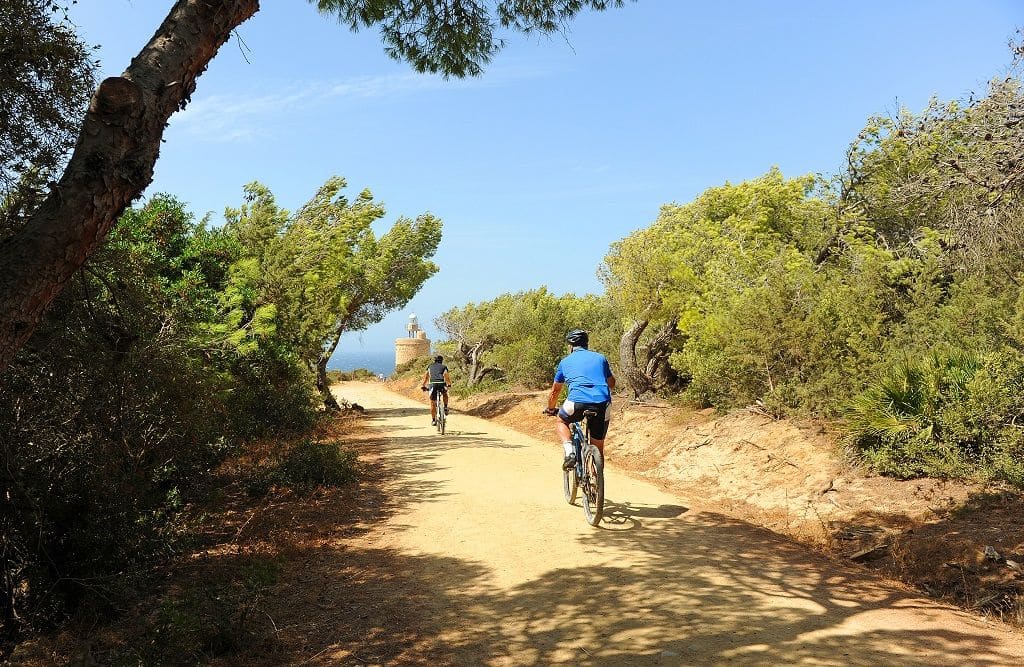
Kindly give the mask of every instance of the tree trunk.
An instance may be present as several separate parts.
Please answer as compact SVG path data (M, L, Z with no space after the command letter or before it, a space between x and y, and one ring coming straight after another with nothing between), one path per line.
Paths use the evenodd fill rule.
M679 381L678 373L672 368L669 362L669 357L672 351L672 342L679 334L676 320L673 318L666 322L657 332L646 347L646 353L645 374L651 383L654 390L661 390L668 386L678 385Z
M640 337L649 324L649 320L644 319L635 322L630 328L625 331L620 341L619 349L620 365L625 381L634 394L634 398L638 398L653 391L653 384L651 380L637 363L636 352L637 343Z
M196 80L236 27L259 10L259 0L178 0L152 39L133 60L122 76L103 80L90 102L75 149L61 178L21 230L0 244L0 374L8 366L17 350L29 339L50 303L90 255L95 251L126 207L150 184L165 127L171 115L186 105L196 87Z
M339 411L341 408L337 401L331 392L329 382L327 376L327 365L338 345L344 329L338 329L335 333L333 342L328 349L323 350L318 358L316 366L317 377L316 381L318 390L324 402L325 409L329 412Z

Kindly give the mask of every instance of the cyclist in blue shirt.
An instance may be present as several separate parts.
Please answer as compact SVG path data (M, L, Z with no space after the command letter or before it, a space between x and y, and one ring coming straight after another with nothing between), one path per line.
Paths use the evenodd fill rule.
M588 333L581 329L573 329L566 335L566 341L571 347L571 351L557 366L545 414L560 417L556 428L565 453L563 468L568 470L575 465L575 454L573 450L569 424L583 420L585 410L593 410L597 416L588 417L589 440L603 453L603 447L611 416L611 390L615 388L616 381L605 356L588 350L589 338ZM560 407L555 408L564 384L570 385L567 398Z

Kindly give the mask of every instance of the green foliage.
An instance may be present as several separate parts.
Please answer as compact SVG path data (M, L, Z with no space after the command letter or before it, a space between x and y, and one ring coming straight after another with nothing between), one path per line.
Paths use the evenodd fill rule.
M9 630L17 613L28 624L52 621L86 600L116 600L153 560L173 552L183 510L203 496L220 461L245 438L308 430L316 416L314 370L340 326L365 327L397 304L404 304L436 268L424 255L432 254L440 239L440 222L430 216L400 221L378 239L370 227L384 212L366 191L351 205L339 195L344 181L333 179L295 216L278 207L271 192L257 183L246 187L243 205L227 212L227 224L218 230L194 221L177 199L161 195L125 213L104 245L62 293L39 330L10 367L0 391L0 596L0 620ZM353 458L332 444L309 443L292 451L271 473L269 482L305 491L317 484L339 484L351 478Z
M286 455L273 465L257 470L250 479L248 485L249 493L256 496L264 496L273 487L289 488L300 494L306 494L319 487L337 487L356 480L358 476L357 467L357 456L354 452L346 451L336 442L322 442L314 440L304 440L289 451Z
M1017 158L1024 146L1019 114L1024 102L1017 79L994 81L987 97L962 104L932 102L921 116L903 112L895 119L871 119L848 153L849 166L830 191L810 178L786 180L776 170L756 180L709 189L690 204L664 206L656 222L613 245L600 272L612 301L629 321L673 322L679 333L672 342L671 364L690 382L685 394L699 403L729 406L760 402L776 415L799 412L830 416L844 413L851 441L868 461L890 475L990 476L1020 484L1023 469L1018 425L1024 265L1024 172Z
M984 360L968 352L957 350L946 354L934 353L921 360L904 359L849 403L846 418L848 439L879 471L905 478L924 475L940 477L982 476L1001 479L1019 484L1024 474L1024 439L1014 420L1024 411L1024 356L995 356Z
M267 403L270 411L285 382L295 385L295 392L307 395L314 384L305 375L312 370L318 373L317 385L328 406L333 402L326 383L326 365L344 332L362 330L408 302L439 268L430 260L441 240L441 221L426 213L414 219L400 218L379 238L372 227L386 212L367 189L350 202L344 195L345 180L332 176L294 216L278 207L270 190L255 182L247 186L244 206L227 211L227 231L240 242L246 253L232 265L230 281L224 295L226 316L217 329L241 356L261 355L257 368L291 372L255 380L254 386L271 388L269 393L251 397L254 401ZM256 404L246 412L261 411Z
M77 36L70 21L58 15L59 6L51 0L5 0L0 6L0 98L5 101L0 107L0 201L13 194L22 201L26 195L35 195L47 179L36 179L30 192L16 192L19 181L26 172L36 171L49 175L59 166L65 154L73 145L82 114L94 86L96 68L91 51ZM0 221L0 238L5 225Z
M602 10L623 5L625 0L497 0L493 2L460 3L454 6L441 6L434 0L311 0L324 14L336 14L340 21L354 30L378 25L388 55L397 60L406 60L418 71L457 76L477 75L505 43L498 33L501 27L527 32L551 33L561 29L567 21L584 9Z
M190 585L165 597L145 622L148 641L138 642L131 646L123 646L110 660L110 664L201 664L220 657L236 656L266 642L268 636L273 636L272 622L263 611L263 603L279 578L281 566L276 560L256 558L236 569L227 568L228 577L224 578L225 568L219 568L219 579Z
M358 368L351 371L330 370L327 374L329 381L333 383L345 381L354 381L377 380L377 374L369 369L363 368Z
M551 382L555 367L566 351L565 333L572 328L581 327L591 332L591 349L607 354L613 352L620 334L618 317L614 314L607 300L591 295L580 297L571 294L555 296L544 287L527 292L501 295L492 301L451 309L438 318L436 323L448 338L438 348L458 366L457 379L465 378L467 384L475 385L487 376L479 374L481 368L497 368L506 382L532 387L540 387Z
M176 534L173 518L202 492L210 471L235 442L221 427L230 416L231 377L210 353L214 346L205 333L207 319L216 317L222 272L215 269L221 255L234 252L231 242L193 222L179 201L161 196L126 214L111 236L110 241L79 273L6 375L0 394L0 485L6 491L0 503L0 518L7 589L27 622L53 618L85 598L109 600L111 590L129 580L147 560L168 552Z

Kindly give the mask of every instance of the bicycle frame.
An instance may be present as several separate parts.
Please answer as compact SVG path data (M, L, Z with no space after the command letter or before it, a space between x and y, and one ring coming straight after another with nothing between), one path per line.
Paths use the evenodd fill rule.
M587 426L581 426L581 422L575 422L570 425L572 437L572 443L576 460L575 467L577 480L580 480L581 486L585 479L583 473L583 452L584 444L589 443L589 430ZM584 419L584 423L588 420Z

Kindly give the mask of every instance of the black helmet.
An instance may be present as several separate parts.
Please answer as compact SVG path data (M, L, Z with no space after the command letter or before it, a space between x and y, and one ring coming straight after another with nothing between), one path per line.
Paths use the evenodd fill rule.
M587 348L589 341L589 337L587 332L581 329L573 329L568 332L565 339L568 344L574 347L580 347Z
M441 355L437 355L434 360L437 363L442 363L443 361L443 356Z

